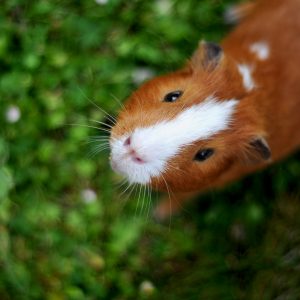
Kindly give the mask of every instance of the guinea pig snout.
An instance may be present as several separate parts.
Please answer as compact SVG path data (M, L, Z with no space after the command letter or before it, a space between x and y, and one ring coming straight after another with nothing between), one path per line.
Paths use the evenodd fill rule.
M151 180L151 178L159 175L164 166L164 161L157 157L157 152L160 152L157 146L160 144L155 137L150 136L142 130L138 129L124 136L118 137L111 137L110 143L111 147L111 166L116 172L126 176L128 180L132 183L148 184Z
M126 150L126 154L135 162L141 164L145 163L145 160L140 153L139 154L137 150L132 144L132 138L131 136L127 137L123 145L124 146Z

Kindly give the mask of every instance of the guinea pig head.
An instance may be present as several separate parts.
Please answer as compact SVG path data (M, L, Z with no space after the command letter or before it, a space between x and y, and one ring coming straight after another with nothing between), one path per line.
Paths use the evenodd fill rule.
M144 84L130 96L118 117L117 123L112 129L110 140L111 150L111 165L114 170L124 175L132 183L151 185L154 189L165 190L169 188L173 191L190 191L204 188L230 170L233 165L245 158L249 158L253 161L263 159L268 156L268 145L262 137L263 134L260 125L253 116L249 105L242 104L248 93L244 86L242 77L235 62L226 56L220 46L212 43L201 42L199 47L183 69L167 75L157 77Z

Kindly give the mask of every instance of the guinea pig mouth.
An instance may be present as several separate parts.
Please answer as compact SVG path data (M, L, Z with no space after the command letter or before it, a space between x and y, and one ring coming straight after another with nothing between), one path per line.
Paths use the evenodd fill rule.
M110 161L112 169L116 172L126 177L129 181L131 183L147 184L151 183L151 178L159 175L162 168L162 161L155 159L155 157L147 157L148 151L139 147L132 141L130 137L126 136L118 139L111 140L111 154Z
M119 161L118 162L118 158L116 158L112 157L111 162L111 166L113 170L117 173L126 177L130 183L149 184L151 181L151 174L148 169L149 169L149 166L147 166L147 163L136 161L134 159L130 158L124 158Z

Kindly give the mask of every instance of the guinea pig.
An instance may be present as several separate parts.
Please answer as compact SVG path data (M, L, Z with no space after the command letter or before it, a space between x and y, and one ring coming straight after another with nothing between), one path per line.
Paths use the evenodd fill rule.
M151 186L155 190L166 191L170 190L176 199L172 205L175 211L184 198L178 195L222 186L247 174L262 168L294 151L300 144L300 35L300 0L262 0L255 3L245 17L230 35L219 45L214 43L202 41L188 62L179 70L169 74L157 77L145 83L129 97L111 132L110 140L112 169L128 178L128 182ZM172 212L161 212L167 214Z

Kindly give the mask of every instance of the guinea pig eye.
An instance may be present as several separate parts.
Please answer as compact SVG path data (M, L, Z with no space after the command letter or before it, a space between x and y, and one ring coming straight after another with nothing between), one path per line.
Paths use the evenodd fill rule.
M174 102L184 93L181 91L175 91L171 92L165 95L163 101L166 102Z
M208 149L203 149L197 152L197 153L194 158L194 160L202 162L203 161L204 161L210 157L214 154L214 150L211 148L206 148Z

